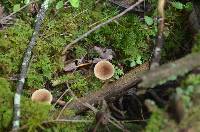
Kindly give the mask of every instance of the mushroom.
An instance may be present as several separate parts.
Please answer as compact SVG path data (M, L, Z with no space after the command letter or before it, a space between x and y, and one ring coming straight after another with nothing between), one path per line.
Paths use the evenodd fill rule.
M52 93L45 89L38 89L40 90L36 90L32 95L31 100L37 102L42 102L46 103L51 104L51 102L53 98L52 94L50 94Z
M102 80L105 80L111 78L114 74L114 67L109 61L103 60L101 61L100 61L95 65L94 69L94 73L96 77Z

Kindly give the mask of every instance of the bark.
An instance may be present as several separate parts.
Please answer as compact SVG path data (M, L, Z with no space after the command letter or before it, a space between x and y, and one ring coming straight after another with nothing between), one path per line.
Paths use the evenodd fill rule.
M156 85L160 85L165 83L166 82L170 80L176 80L177 77L183 75L196 68L200 66L200 54L198 53L192 53L180 59L175 61L176 62L170 62L172 63L165 64L161 66L156 69L151 70L148 72L142 75L141 74L142 81L138 86L146 89L147 88L152 88L156 86Z
M83 103L87 103L91 105L95 105L97 104L104 99L109 102L115 101L114 100L118 97L124 95L129 89L138 84L138 90L137 88L138 93L135 94L140 94L145 92L148 88L152 88L156 86L157 85L163 84L168 81L171 80L175 80L178 76L183 75L196 68L200 65L200 54L198 53L193 53L189 55L187 55L187 56L175 61L175 62L168 63L149 71L147 71L149 68L149 63L146 63L140 66L139 66L123 76L123 77L116 81L111 83L107 84L104 85L101 90L97 91L79 99L75 100L66 107L66 109L69 109L76 110L78 114L88 109Z
M147 71L149 68L149 63L144 63L146 64L143 64L130 71L130 72L126 74L118 80L114 82L105 84L100 90L90 94L88 96L80 98L77 100L75 100L67 106L67 109L72 109L77 110L77 113L80 113L86 110L88 108L84 106L83 103L88 103L91 105L99 104L98 103L98 102L103 100L104 99L107 101L111 101L115 100L115 98L123 95L131 88L135 85L140 81L140 78L138 78L138 75L145 71Z
M27 73L32 54L32 49L35 47L36 43L36 39L38 36L40 28L45 16L45 13L48 8L49 0L45 0L41 6L41 8L38 13L36 20L34 31L32 35L31 39L27 48L24 55L23 60L21 67L20 74L18 81L18 82L15 95L14 98L14 105L13 114L14 112L13 119L13 131L17 131L20 125L20 110L21 96Z
M193 9L192 13L191 13L189 18L190 24L192 28L192 30L194 33L198 33L198 32L200 29L200 1L198 0L194 0L192 1L193 5Z

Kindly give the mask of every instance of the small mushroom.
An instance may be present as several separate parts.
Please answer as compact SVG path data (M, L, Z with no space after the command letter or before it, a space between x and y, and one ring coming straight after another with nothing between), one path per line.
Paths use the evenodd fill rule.
M102 80L106 80L110 78L114 75L114 67L109 61L101 60L103 61L99 61L95 66L94 69L94 73L96 77Z
M32 95L31 100L37 102L42 102L46 103L51 104L51 102L53 98L52 94L50 94L52 93L45 89L38 89L40 90L36 90Z

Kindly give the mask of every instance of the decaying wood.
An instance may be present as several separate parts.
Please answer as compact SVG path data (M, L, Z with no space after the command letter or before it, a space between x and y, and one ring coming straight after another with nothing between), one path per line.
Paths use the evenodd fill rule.
M198 53L192 53L180 59L175 61L176 62L170 62L172 63L165 64L155 69L148 71L148 72L141 75L142 81L138 86L140 87L147 88L152 88L156 86L157 85L162 84L169 80L175 80L177 76L179 76L183 75L196 68L200 66L200 54Z
M147 88L151 88L157 85L167 82L168 80L172 80L176 79L177 76L183 75L194 69L199 66L200 66L200 54L198 53L193 53L191 54L186 56L174 62L169 63L161 66L155 69L148 71L149 67L149 63L146 63L140 66L139 66L123 76L123 77L116 81L111 83L107 84L104 85L101 90L97 91L79 99L74 101L67 106L66 109L71 109L76 110L78 114L79 113L84 111L88 108L82 103L87 103L91 105L96 104L100 101L104 99L107 101L113 101L118 97L123 95L131 88L135 85L139 83L139 87ZM138 82L143 81L140 83ZM140 91L140 89L137 90Z
M77 113L83 112L83 111L87 109L87 107L82 103L86 103L86 102L91 105L96 104L98 104L98 102L104 99L107 101L113 101L117 96L121 96L126 93L129 89L140 81L140 78L138 78L139 74L140 74L143 72L148 70L149 68L149 64L148 62L146 63L141 65L132 70L128 73L126 74L118 80L114 82L106 84L100 90L90 94L88 96L80 98L79 100L76 100L69 104L66 108L67 109L72 109L77 111Z

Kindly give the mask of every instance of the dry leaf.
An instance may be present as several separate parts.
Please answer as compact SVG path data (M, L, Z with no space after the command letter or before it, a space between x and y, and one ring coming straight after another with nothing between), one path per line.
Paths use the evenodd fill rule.
M114 53L112 49L108 49L95 46L94 49L100 56L101 59L108 60L112 60L113 56ZM95 59L96 59L96 58L95 57Z

